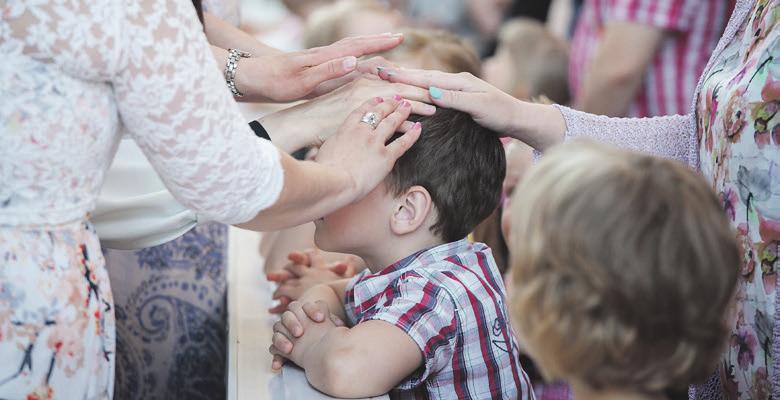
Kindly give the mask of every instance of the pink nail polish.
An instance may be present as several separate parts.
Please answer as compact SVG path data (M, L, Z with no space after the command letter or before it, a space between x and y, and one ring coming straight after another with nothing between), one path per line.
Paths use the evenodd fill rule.
M380 97L376 97L375 100L377 103L381 103L384 102L384 99Z
M395 101L399 101L403 98L399 95L397 94L393 96L393 98Z
M405 100L402 102L402 106L406 108L407 108L411 106L411 103Z
M421 127L421 123L419 122L415 122L413 126L413 129L420 129Z

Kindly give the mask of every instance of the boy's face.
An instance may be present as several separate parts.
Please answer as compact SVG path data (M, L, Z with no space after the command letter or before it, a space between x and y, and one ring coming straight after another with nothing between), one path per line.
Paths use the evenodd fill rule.
M355 254L359 256L371 255L372 249L382 246L386 246L393 236L390 226L390 222L396 202L392 194L387 191L384 183L380 183L380 185L359 201L346 206L319 220L315 220L315 244L322 250Z

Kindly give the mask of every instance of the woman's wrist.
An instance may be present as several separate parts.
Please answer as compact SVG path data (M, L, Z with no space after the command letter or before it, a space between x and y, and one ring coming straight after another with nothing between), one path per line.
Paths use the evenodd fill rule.
M312 130L305 118L301 118L300 113L294 107L285 109L263 116L257 120L265 129L274 144L280 149L288 153L292 153L310 145L313 140L307 136Z
M509 135L524 142L535 149L542 152L555 145L563 142L566 130L566 124L562 114L557 108L551 105L534 103L519 100L514 103L514 108L510 114L512 117L510 124Z

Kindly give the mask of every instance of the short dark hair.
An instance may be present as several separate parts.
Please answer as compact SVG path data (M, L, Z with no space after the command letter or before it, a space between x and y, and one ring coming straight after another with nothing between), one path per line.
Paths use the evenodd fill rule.
M495 210L499 204L506 167L505 154L498 133L477 124L469 114L449 109L438 108L434 115L425 117L412 116L409 120L422 122L422 136L397 162L385 181L390 191L396 195L400 195L411 186L419 185L425 188L430 194L438 216L436 223L430 229L448 243L462 239Z

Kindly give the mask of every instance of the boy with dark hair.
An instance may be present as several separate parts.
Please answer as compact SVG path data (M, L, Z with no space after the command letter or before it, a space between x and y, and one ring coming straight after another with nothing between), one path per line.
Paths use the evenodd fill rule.
M478 125L466 114L440 108L434 116L420 118L424 132L418 141L396 164L386 181L360 201L343 208L316 222L315 242L324 250L356 254L366 261L368 269L352 279L314 287L292 304L275 326L273 353L294 362L303 368L310 383L319 390L336 397L368 397L390 392L392 398L533 399L528 379L518 363L518 348L508 321L503 283L488 246L467 241L466 235L498 206L505 169L505 155L497 134ZM339 326L324 316L331 313L348 323L349 327ZM275 357L275 367L281 366Z

